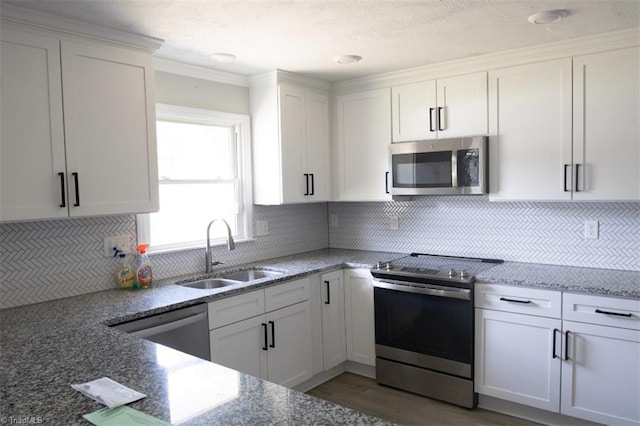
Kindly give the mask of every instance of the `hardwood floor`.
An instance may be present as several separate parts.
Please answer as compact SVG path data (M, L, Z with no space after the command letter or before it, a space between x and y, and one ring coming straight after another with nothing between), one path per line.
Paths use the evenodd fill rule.
M516 425L538 425L532 422L481 409L470 410L426 398L410 393L378 385L376 380L350 373L343 373L335 378L307 392L311 395L329 401L402 425L439 425L448 426L477 425L497 425L501 426Z

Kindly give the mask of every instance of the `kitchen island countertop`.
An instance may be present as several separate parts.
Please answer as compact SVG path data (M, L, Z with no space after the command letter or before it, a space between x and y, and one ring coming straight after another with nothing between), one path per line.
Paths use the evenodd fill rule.
M328 249L254 263L245 267L263 267L287 271L279 277L217 289L201 290L174 285L175 279L160 280L151 290L137 291L110 290L14 308L0 310L0 416L15 423L26 418L41 419L44 424L87 424L81 415L103 408L69 387L73 383L81 383L106 376L149 396L133 403L131 407L172 423L191 424L259 425L264 424L385 424L384 421L182 353L111 329L109 325L216 299L317 273L346 268L370 268L378 261L390 261L406 255L401 254L351 250ZM487 269L478 275L478 281L640 299L640 272L607 270L507 262ZM201 278L202 274L183 278L187 280ZM243 269L242 265L224 269Z

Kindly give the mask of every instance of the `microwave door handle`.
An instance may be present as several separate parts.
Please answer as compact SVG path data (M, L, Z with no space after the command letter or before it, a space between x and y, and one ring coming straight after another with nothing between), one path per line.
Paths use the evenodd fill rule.
M457 188L458 186L458 179L457 172L458 168L457 165L457 152L454 148L454 150L452 150L451 165L452 188Z

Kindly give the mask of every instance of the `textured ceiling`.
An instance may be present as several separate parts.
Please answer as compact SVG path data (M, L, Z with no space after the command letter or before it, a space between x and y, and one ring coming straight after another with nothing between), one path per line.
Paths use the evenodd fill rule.
M86 21L121 30L157 37L166 41L157 54L161 56L231 72L248 75L277 68L323 78L332 81L402 69L476 55L640 26L640 0L345 0L0 0L5 3ZM545 25L533 25L526 21L530 14L550 9L567 9L571 14L561 22ZM210 59L210 54L229 51L237 56L237 62L223 65ZM337 65L332 58L344 54L357 54L364 58L358 64Z

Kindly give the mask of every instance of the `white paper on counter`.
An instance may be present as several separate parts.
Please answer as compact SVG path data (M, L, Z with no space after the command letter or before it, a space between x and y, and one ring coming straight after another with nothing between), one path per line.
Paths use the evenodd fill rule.
M81 384L72 384L71 387L87 396L97 402L105 405L110 408L115 408L146 397L147 395L141 393L122 385L108 377L104 377L93 381Z

